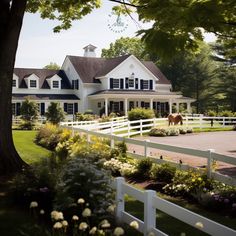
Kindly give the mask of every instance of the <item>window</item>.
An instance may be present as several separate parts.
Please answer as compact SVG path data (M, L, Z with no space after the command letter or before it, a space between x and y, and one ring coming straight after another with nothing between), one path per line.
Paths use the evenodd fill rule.
M120 88L120 80L118 79L113 79L113 88L118 89Z
M68 103L67 106L67 114L73 114L73 103Z
M147 80L143 80L143 89L149 89L149 81Z
M101 102L98 102L98 108L101 108Z
M37 88L37 81L35 80L30 80L30 88Z
M145 102L144 104L144 108L148 109L150 107L150 103L149 102Z
M79 80L78 79L76 80L72 80L72 87L73 89L77 89L78 91L79 87Z
M59 88L59 81L52 81L52 88Z
M12 115L16 115L16 103L12 103Z
M120 111L120 103L118 102L114 102L113 105L113 111L116 112Z
M16 87L16 80L14 78L12 85L12 87Z
M128 84L129 82L129 88L134 88L134 79L129 79Z

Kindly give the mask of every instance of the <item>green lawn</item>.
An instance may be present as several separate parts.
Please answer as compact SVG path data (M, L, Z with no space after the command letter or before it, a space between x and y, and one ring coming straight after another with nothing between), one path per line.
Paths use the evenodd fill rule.
M26 163L31 164L43 158L49 157L51 152L46 149L39 146L34 143L35 136L37 131L26 131L14 130L13 133L14 142L17 150L21 157Z

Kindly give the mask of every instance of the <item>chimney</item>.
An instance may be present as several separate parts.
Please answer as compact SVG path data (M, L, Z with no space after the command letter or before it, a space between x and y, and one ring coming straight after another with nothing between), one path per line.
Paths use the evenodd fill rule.
M95 51L96 47L90 44L88 45L83 48L84 50L84 57L96 57L96 55Z

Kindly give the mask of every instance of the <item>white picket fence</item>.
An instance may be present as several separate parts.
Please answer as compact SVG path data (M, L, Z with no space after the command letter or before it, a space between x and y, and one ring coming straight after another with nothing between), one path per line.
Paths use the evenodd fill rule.
M236 186L236 178L229 176L221 174L213 169L213 162L218 161L232 165L236 166L236 157L224 155L216 153L214 149L204 150L200 150L189 148L180 147L152 142L148 140L138 140L122 136L124 135L115 134L114 130L118 130L115 128L124 129L119 127L124 123L128 121L114 121L112 122L98 123L89 125L85 125L75 126L70 123L71 126L67 126L68 123L64 122L61 126L65 128L71 129L73 133L78 132L85 134L87 137L89 143L90 140L90 136L96 136L100 138L105 138L110 140L110 145L112 149L115 142L121 142L123 141L127 144L131 144L140 146L144 153L138 153L128 152L131 156L137 159L141 159L149 157L156 163L168 163L173 165L177 168L184 170L192 169L195 168L184 163L181 164L167 160L159 159L156 157L151 155L150 149L155 150L159 150L189 155L197 157L206 159L207 163L206 168L208 177L222 182L231 185ZM111 126L108 133L102 131L106 130L109 125ZM147 131L141 128L139 132L143 133ZM144 120L140 123L148 122L151 120ZM143 125L140 127L147 127L151 124Z
M156 210L157 209L171 216L204 232L214 236L236 236L236 231L230 228L213 221L207 218L190 211L177 205L163 199L157 196L155 191L151 190L142 191L135 188L125 183L124 177L115 178L114 187L116 191L116 216L119 221L129 224L133 221L137 221L139 225L138 230L146 236L152 231L156 236L166 236L168 235L156 228ZM144 221L137 218L125 211L125 194L130 196L143 203L144 203Z

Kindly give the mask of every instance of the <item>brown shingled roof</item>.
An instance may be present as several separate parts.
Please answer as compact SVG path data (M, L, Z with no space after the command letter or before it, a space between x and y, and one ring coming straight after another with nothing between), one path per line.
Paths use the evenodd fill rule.
M61 88L64 89L71 89L71 86L68 78L63 70L42 69L27 68L15 68L13 73L19 77L19 88L27 88L27 86L24 79L27 77L28 77L33 74L35 74L38 78L39 76L39 88L48 89L50 88L46 80L46 79L55 75L57 75L62 78L61 83Z
M131 55L125 55L118 57L109 59L103 58L90 57L68 56L69 59L73 65L76 71L84 83L97 83L101 82L95 77L100 77L104 76L114 69L115 68L121 63L129 57ZM159 79L158 83L161 84L170 84L169 80L166 78L153 62L149 61L141 61L141 62L153 75Z

